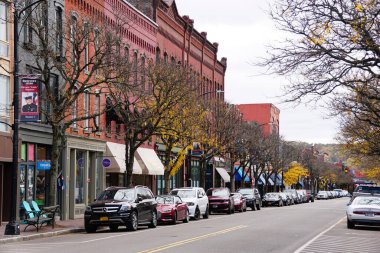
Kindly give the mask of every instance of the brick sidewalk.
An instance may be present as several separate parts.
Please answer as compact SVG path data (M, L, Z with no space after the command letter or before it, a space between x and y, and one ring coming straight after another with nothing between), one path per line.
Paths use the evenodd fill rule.
M0 227L0 244L5 243L18 241L29 240L37 238L49 237L59 235L70 233L80 232L84 231L84 223L83 218L81 219L70 220L64 221L56 221L54 229L52 229L51 225L43 225L41 229L37 232L36 228L30 225L24 233L25 224L20 224L20 236L8 236L4 235L6 223L2 223Z

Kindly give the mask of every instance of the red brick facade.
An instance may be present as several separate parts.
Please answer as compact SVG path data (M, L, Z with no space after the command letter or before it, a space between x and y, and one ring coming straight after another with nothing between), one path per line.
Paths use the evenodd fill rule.
M256 122L262 126L264 137L275 133L279 134L280 115L280 111L277 107L272 104L238 104L237 107L243 115L243 120L247 122Z

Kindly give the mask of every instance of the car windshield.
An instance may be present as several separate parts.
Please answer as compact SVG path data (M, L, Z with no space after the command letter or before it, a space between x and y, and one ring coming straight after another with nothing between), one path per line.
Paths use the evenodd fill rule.
M237 191L245 196L253 196L253 190L251 189L240 189Z
M190 189L188 190L182 189L179 189L171 191L171 195L176 195L180 197L181 198L194 198L196 197L196 193L195 190Z
M134 189L121 189L117 190L107 190L103 191L97 199L97 200L101 201L104 200L108 200L127 201L133 201L134 199L135 194L134 193Z
M356 197L353 203L355 205L373 205L380 206L380 198L378 197Z
M240 197L240 194L233 194L233 198L236 199L240 199L241 195Z
M355 190L358 192L365 193L369 193L380 194L380 187L368 186L357 186L359 187Z
M268 193L264 196L271 198L278 198L279 194L275 193Z
M158 202L156 203L163 204L174 204L174 197L168 196L157 196L156 201Z
M207 196L223 197L229 196L229 193L227 189L215 189L211 190L208 190L207 192Z
M319 191L318 194L326 194L326 192L324 191Z

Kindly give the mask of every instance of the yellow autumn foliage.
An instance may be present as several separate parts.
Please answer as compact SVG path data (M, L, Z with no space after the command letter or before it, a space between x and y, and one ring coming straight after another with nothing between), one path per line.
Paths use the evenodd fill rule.
M284 181L285 185L290 186L297 183L300 177L303 176L307 176L308 174L308 170L298 163L292 163L290 168L289 168L287 172L284 173Z
M369 180L372 180L379 183L380 181L380 167L376 167L371 169L366 169L364 172L364 173Z

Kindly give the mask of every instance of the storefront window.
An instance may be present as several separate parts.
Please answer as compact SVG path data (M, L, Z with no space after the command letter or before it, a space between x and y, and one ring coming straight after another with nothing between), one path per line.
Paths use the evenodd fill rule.
M28 161L32 161L36 160L34 158L35 149L34 151L34 144L28 144Z
M96 185L96 193L95 191L96 197L101 193L102 190L101 185L101 184L103 176L102 171L103 171L103 167L99 165L99 163L98 162L98 166L94 166L96 167L95 179ZM96 153L98 157L101 157L102 154L100 153Z
M26 161L26 144L22 144L21 149L21 159L22 161Z
M84 203L84 168L85 164L84 153L83 151L77 151L76 158L76 175L75 194L75 203L78 204Z
M37 165L36 176L36 195L35 199L38 205L41 206L45 205L46 183L48 181L47 177L48 175L48 171L46 170L39 170ZM37 148L37 161L46 160L47 160L47 148L42 146Z
M34 189L35 181L34 183L35 175L35 167L34 165L30 165L28 166L27 177L27 199L30 203L31 200L34 200Z
M21 165L20 168L20 202L24 201L25 199L25 191L26 175L26 165Z

